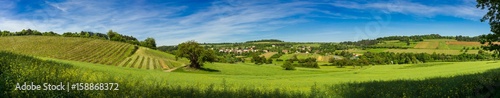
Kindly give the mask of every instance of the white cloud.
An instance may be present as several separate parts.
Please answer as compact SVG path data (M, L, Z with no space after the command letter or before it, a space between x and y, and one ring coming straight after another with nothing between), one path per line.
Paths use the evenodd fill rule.
M123 34L135 36L141 39L148 37L154 37L159 45L172 45L189 40L196 40L202 42L208 42L227 41L227 39L236 40L230 36L246 34L248 33L257 34L261 31L267 31L274 30L289 24L294 24L307 21L306 19L300 18L293 18L294 16L303 15L314 10L309 7L313 4L306 2L289 2L285 3L264 1L262 2L254 1L250 2L232 1L217 1L212 3L207 7L196 10L190 9L194 13L182 14L185 10L194 6L188 6L180 4L174 4L142 5L144 1L131 1L124 5L120 5L119 1L85 0L69 0L62 2L45 2L47 7L28 13L15 14L9 13L8 17L0 17L1 21L0 28L4 30L17 31L28 28L43 31L54 31L60 33L66 32L91 31L103 33L110 29Z
M410 2L401 0L397 0L392 2L377 2L365 3L346 1L339 1L332 3L333 6L347 8L351 9L370 10L378 10L391 13L399 13L418 16L423 17L433 17L439 15L449 16L472 20L476 21L484 15L486 11L476 8L474 3L469 0L464 0L461 4L457 5L426 5L418 3Z
M196 40L200 42L228 42L241 41L242 37L234 38L234 36L263 36L276 35L273 33L265 33L285 27L292 24L296 24L310 21L309 18L322 17L340 19L368 19L362 16L348 15L344 13L329 11L317 7L325 4L296 1L292 2L270 1L216 1L211 3L207 6L196 6L171 3L157 4L149 4L145 5L145 1L122 1L118 0L114 1L90 0L70 0L62 2L45 2L43 9L39 9L29 13L16 13L10 12L15 6L15 1L5 0L0 0L0 29L4 30L17 31L28 28L44 31L54 31L60 33L66 32L91 31L103 33L110 29L123 34L135 36L140 39L144 39L147 37L154 37L159 45L172 45L189 40ZM417 3L407 2L389 2L361 3L345 1L337 1L331 4L337 7L362 10L371 9L385 10L389 12L424 16L425 17L432 17L438 15L445 15L470 19L476 19L482 15L474 6L453 6L449 5L437 6L430 6Z

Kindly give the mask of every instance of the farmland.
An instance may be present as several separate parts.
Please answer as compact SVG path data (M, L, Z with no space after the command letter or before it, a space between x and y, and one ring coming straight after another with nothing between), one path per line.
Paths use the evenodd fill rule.
M52 36L13 36L11 37L4 37L0 38L0 50L9 51L16 53L25 54L36 56L78 61L93 63L116 66L137 68L142 69L164 69L164 70L180 66L187 62L184 58L179 61L175 61L175 56L155 50L142 47L136 47L130 44L118 42L97 39L81 38L58 37Z
M474 74L500 68L497 62L488 61L474 62L427 63L423 65L419 64L392 65L376 66L369 66L354 69L351 67L342 68L332 67L322 67L322 69L316 69L300 68L295 71L286 71L277 66L271 65L235 64L215 63L206 65L206 67L215 70L219 72L193 71L188 71L178 70L174 72L167 73L160 71L121 67L116 67L99 64L48 58L41 58L45 60L37 60L33 58L25 57L15 57L16 59L10 59L11 54L2 53L0 57L3 62L18 65L13 67L22 69L25 71L6 71L6 74L17 75L15 74L26 76L21 80L28 81L42 77L37 75L46 75L46 79L35 81L36 83L65 81L74 82L116 82L122 85L120 92L112 92L102 95L102 93L90 91L78 91L64 94L66 96L83 95L92 96L125 96L129 95L134 96L182 96L176 94L188 94L189 90L204 94L197 96L207 96L204 91L212 88L215 92L226 93L218 96L240 96L249 94L235 91L249 91L254 93L261 92L253 96L270 96L266 94L276 94L275 89L280 89L278 95L283 96L313 96L315 90L322 92L321 96L340 97L349 97L370 95L379 96L401 96L400 93L407 93L407 96L422 96L421 94L412 92L416 90L405 90L396 86L404 86L397 83L406 83L417 84L422 87L434 86L435 89L421 88L415 89L427 89L425 96L471 96L469 92L475 89L456 89L466 87L476 87L483 84L475 84L475 81L480 81L484 79L483 75L494 76L499 76L498 71L488 72L488 74ZM390 87L380 87L376 90L381 90L387 93L387 95L379 95L371 89L365 89L365 94L353 95L357 92L346 92L355 88L387 85L389 83L394 84ZM22 94L26 97L39 91L29 92L11 91L11 94ZM58 69L65 76L55 76L54 71L48 71ZM35 63L36 61L43 66L33 68L34 66L25 64ZM441 91L454 90L448 93L430 92L431 91ZM62 94L57 91L51 91L54 93L46 92L50 95L55 94ZM147 94L145 90L133 89L138 87L144 89L149 89ZM161 93L161 91L174 91L178 91L167 93ZM59 64L59 66L46 67L44 66ZM369 82L374 80L383 81L388 82ZM487 82L499 81L497 80L483 80ZM339 87L337 91L331 87ZM441 87L435 85L445 84ZM197 88L192 88L194 83ZM233 70L235 69L246 69L244 70ZM298 92L308 92L306 94ZM352 85L361 85L355 87ZM178 86L183 88L174 88ZM27 67L20 67L23 65Z
M297 97L312 96L316 94L326 97L364 97L371 95L382 97L386 96L401 97L401 93L409 94L408 96L422 96L421 92L397 87L406 85L404 83L440 89L418 88L416 89L427 90L424 95L430 95L427 97L450 96L474 96L469 93L476 89L460 89L485 85L477 82L484 79L484 75L496 75L500 66L494 61L454 62L435 62L407 64L374 65L360 66L347 66L343 67L333 66L322 66L318 68L297 67L294 71L284 70L281 66L284 61L278 61L274 60L272 64L257 64L245 62L227 63L205 63L202 70L195 70L184 67L190 61L181 58L177 60L174 55L148 48L123 43L97 39L35 36L15 36L13 37L0 37L1 42L8 43L1 50L15 53L2 52L0 64L8 64L15 65L14 70L6 71L8 75L19 75L25 78L14 79L13 82L34 81L38 83L47 82L116 82L121 84L123 92L114 92L104 95L98 92L84 91L73 92L63 96L75 96L82 95L98 97L103 96L119 96L123 97L140 96L150 97L155 96L190 96L194 93L200 94L199 96L210 96L208 90L220 94L212 96L226 96L237 97L253 95L258 96L293 96ZM460 54L464 53L456 46L473 46L468 43L438 39L412 43L409 49L389 49L385 48L365 49L352 49L346 50L354 53L377 52L392 52L401 53L406 52L429 53ZM327 65L330 58L344 58L338 55L324 55L313 53L287 53L278 58L285 60L295 56L299 59L316 58L318 63ZM30 92L11 91L7 94L11 96L22 94L27 96L40 94L36 91ZM394 41L383 43L386 45L407 45ZM268 52L260 55L265 57L275 55L278 52ZM376 95L381 88L388 95ZM480 50L469 50L465 53L475 54ZM362 87L366 93L352 91ZM55 96L61 92L55 91L47 96ZM438 45L427 45L420 43L433 42ZM17 54L31 55L35 57L21 56ZM495 77L488 82L496 82ZM171 72L166 70L179 68ZM434 85L445 85L439 88ZM57 51L69 51L68 53ZM374 86L379 89L370 88ZM422 48L412 48L417 46ZM245 93L243 91L252 93Z
M128 57L117 66L134 68L145 69L156 69L165 70L181 66L188 62L187 60L183 59L179 60L181 61L176 61L174 55L163 53L159 51L146 48L140 47L132 56Z

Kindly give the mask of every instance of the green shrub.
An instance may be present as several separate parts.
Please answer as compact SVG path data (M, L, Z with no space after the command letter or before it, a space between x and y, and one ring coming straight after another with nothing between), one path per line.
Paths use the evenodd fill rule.
M286 70L295 70L295 66L293 66L291 62L288 61L284 63L281 67L285 69Z

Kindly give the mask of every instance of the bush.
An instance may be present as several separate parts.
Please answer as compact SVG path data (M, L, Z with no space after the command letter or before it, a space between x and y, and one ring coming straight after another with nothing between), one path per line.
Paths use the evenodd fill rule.
M284 61L281 59L276 59L276 61Z
M292 62L288 62L288 61L284 63L281 67L282 67L286 70L295 70L295 66L292 65Z
M278 53L273 55L269 58L278 58L282 56L284 54Z

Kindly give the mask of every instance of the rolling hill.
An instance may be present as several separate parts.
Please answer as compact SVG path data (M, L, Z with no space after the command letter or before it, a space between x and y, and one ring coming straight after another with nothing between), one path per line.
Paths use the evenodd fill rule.
M108 65L128 67L144 69L168 69L183 65L186 60L175 61L175 56L159 51L137 46L130 44L119 42L105 40L85 38L71 37L42 36L12 36L10 37L0 37L0 50L13 52L16 53L40 57L44 57L60 59L93 63Z

